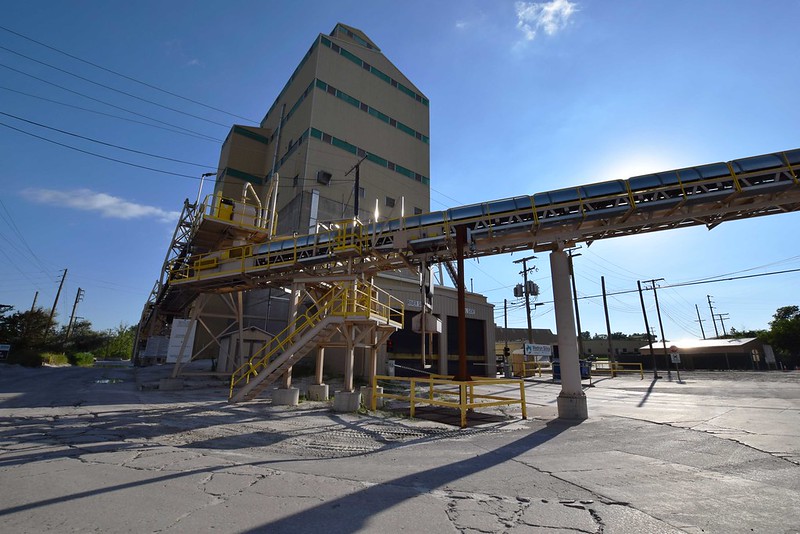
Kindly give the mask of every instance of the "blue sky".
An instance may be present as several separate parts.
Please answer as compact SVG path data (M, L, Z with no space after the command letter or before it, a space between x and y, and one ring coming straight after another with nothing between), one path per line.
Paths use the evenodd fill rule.
M38 289L40 306L51 307L62 268L70 269L57 311L65 323L79 286L87 293L77 312L100 329L135 323L159 272L183 199L196 199L200 174L216 166L220 144L231 124L260 120L317 34L329 32L338 21L362 29L431 100L431 209L436 209L580 184L800 147L800 106L797 99L800 1L590 1L514 2L510 1L168 2L32 2L6 4L0 26L87 61L206 105L199 105L104 71L0 29L0 140L3 168L0 219L0 303L27 310ZM598 295L603 274L610 292L636 289L636 279L665 278L664 285L800 268L798 213L724 224L710 232L703 227L597 242L574 258L578 293L585 296ZM716 313L727 313L726 328L764 328L778 306L800 304L800 272L659 290L667 339L700 336L694 308L699 304L707 334L712 331L706 294L712 295ZM468 262L466 278L495 305L500 325L504 297L510 301L509 325L523 327L526 319L511 292L520 280L517 254ZM612 331L645 331L637 293L610 298ZM548 258L541 254L533 277L542 291L533 326L555 329ZM582 330L605 332L601 299L581 300ZM110 158L185 176L175 176L118 163L56 145L18 130ZM185 163L154 158L64 134L40 125ZM657 324L651 292L646 295L651 325ZM173 109L168 109L101 87L99 83ZM95 84L33 61L37 60L90 80Z

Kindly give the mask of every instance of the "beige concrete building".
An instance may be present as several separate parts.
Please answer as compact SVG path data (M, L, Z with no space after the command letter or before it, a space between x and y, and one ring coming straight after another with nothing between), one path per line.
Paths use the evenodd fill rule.
M235 126L226 140L222 152L216 190L233 197L240 197L243 182L251 182L261 195L266 190L273 166L279 176L278 227L280 233L313 231L317 223L353 218L357 194L360 220L374 220L376 206L381 220L430 211L429 100L381 51L363 32L338 23L329 35L318 35L261 122L260 128ZM361 159L359 189L355 192L355 171L346 175Z
M277 234L314 233L318 225L353 218L357 194L361 222L390 219L430 211L429 99L385 56L377 45L360 30L338 23L330 34L318 34L268 111L259 127L234 125L221 149L215 194L240 200L248 183L265 205L273 171L279 176ZM390 272L380 276L377 284L405 302L407 327L395 334L387 347L381 348L380 360L395 359L400 365L421 368L421 336L411 330L411 317L420 311L420 292L417 277ZM493 306L481 295L467 294L468 348L470 367L477 374L495 375ZM442 320L442 333L431 336L428 348L430 372L448 373L457 357L456 296L454 289L437 287L433 313ZM270 334L277 334L275 316L287 311L286 297L278 291L270 297L267 291L252 291L245 295L244 326L263 328ZM333 374L342 370L337 347L326 350L325 369ZM356 370L365 370L363 355L356 354ZM353 168L358 162L359 188L355 188L356 172Z

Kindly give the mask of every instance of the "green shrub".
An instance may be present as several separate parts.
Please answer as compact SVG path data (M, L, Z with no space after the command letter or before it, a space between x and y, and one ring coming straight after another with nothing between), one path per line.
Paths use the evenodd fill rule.
M76 366L88 367L93 366L94 362L94 357L92 353L88 352L78 352L80 353L75 353L69 356L69 363Z

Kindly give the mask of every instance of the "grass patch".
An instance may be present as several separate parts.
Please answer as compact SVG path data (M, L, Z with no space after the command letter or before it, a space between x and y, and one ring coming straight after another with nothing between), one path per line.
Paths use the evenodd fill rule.
M66 355L62 353L53 353L45 352L40 355L43 364L52 365L70 365L70 361Z

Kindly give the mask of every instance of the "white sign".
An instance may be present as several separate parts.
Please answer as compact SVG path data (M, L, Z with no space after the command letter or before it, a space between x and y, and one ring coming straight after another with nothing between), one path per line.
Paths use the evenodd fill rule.
M189 319L174 319L172 323L171 331L167 353L166 363L176 363L184 339L188 333L189 339L184 350L182 361L187 362L190 360L193 348L195 327L195 324L191 324L191 329L189 324L194 322Z
M543 356L547 357L551 356L552 352L552 347L549 345L538 344L528 343L524 343L524 352L525 356Z
M676 364L681 363L680 354L676 352L670 352L671 362Z

